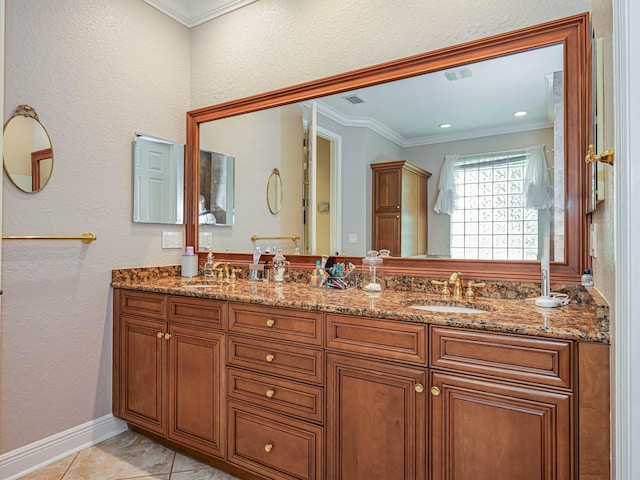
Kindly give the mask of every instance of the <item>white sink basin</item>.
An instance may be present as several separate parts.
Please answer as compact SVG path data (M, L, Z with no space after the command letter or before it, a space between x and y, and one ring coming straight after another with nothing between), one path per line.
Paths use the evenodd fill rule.
M412 305L408 307L419 310L436 312L445 313L461 313L465 314L480 313L488 313L484 310L465 307L452 306L444 305Z

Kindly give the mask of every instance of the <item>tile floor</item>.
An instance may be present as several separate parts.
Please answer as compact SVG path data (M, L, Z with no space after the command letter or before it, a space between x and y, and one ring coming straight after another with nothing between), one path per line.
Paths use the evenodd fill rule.
M121 480L125 479L146 480L237 480L237 478L184 455L176 452L132 431L126 431L120 434L79 452L71 455L21 478L21 480Z

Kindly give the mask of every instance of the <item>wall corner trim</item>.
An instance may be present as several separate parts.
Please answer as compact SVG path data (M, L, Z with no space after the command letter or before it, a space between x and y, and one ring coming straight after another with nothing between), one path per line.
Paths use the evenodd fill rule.
M14 480L76 452L93 445L127 430L127 424L110 414L90 421L9 452L0 455L0 478L7 480Z

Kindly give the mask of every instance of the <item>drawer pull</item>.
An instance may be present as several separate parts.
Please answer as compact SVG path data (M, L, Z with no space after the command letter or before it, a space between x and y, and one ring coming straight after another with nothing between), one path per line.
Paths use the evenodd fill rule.
M168 340L173 336L169 333L166 333L164 336L165 339Z
M271 319L269 319L266 321L266 325L269 327L273 327L275 323L275 320Z
M419 384L416 384L414 388L417 393L423 393L424 389L424 387L423 385L418 383Z
M275 358L273 354L270 354L266 355L266 361L269 362L273 362L274 358Z
M273 449L273 445L270 443L269 443L264 446L264 448L265 452L269 453Z
M266 395L268 398L272 398L275 394L275 393L273 389L269 389L268 391L267 389Z
M160 339L162 339L164 335L163 332L158 332L157 334L157 338Z
M431 388L431 392L433 396L437 396L440 395L440 389L438 387L434 386L432 387Z

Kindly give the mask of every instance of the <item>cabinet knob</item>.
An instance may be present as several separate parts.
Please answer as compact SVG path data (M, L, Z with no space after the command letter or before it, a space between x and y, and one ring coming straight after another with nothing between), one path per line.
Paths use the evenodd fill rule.
M169 333L165 333L164 336L165 339L168 340L173 336Z
M432 387L431 388L431 392L433 396L437 396L440 395L440 389L438 387L434 386Z
M398 205L397 204L396 209L400 209L400 206Z
M418 383L419 384L416 384L414 388L417 393L423 393L424 389L424 386L422 384Z
M266 395L268 398L272 398L275 394L275 393L273 389L269 389L268 391L267 389Z
M265 452L269 453L273 449L273 445L270 443L269 443L264 446L264 448Z
M398 219L401 217L398 215L395 217Z
M272 319L268 319L266 323L267 326L270 327L274 326L275 322L276 321Z
M266 361L268 362L272 362L274 359L274 355L272 354L268 354L266 357Z
M163 338L164 335L163 332L158 332L157 334L157 338L159 339Z

